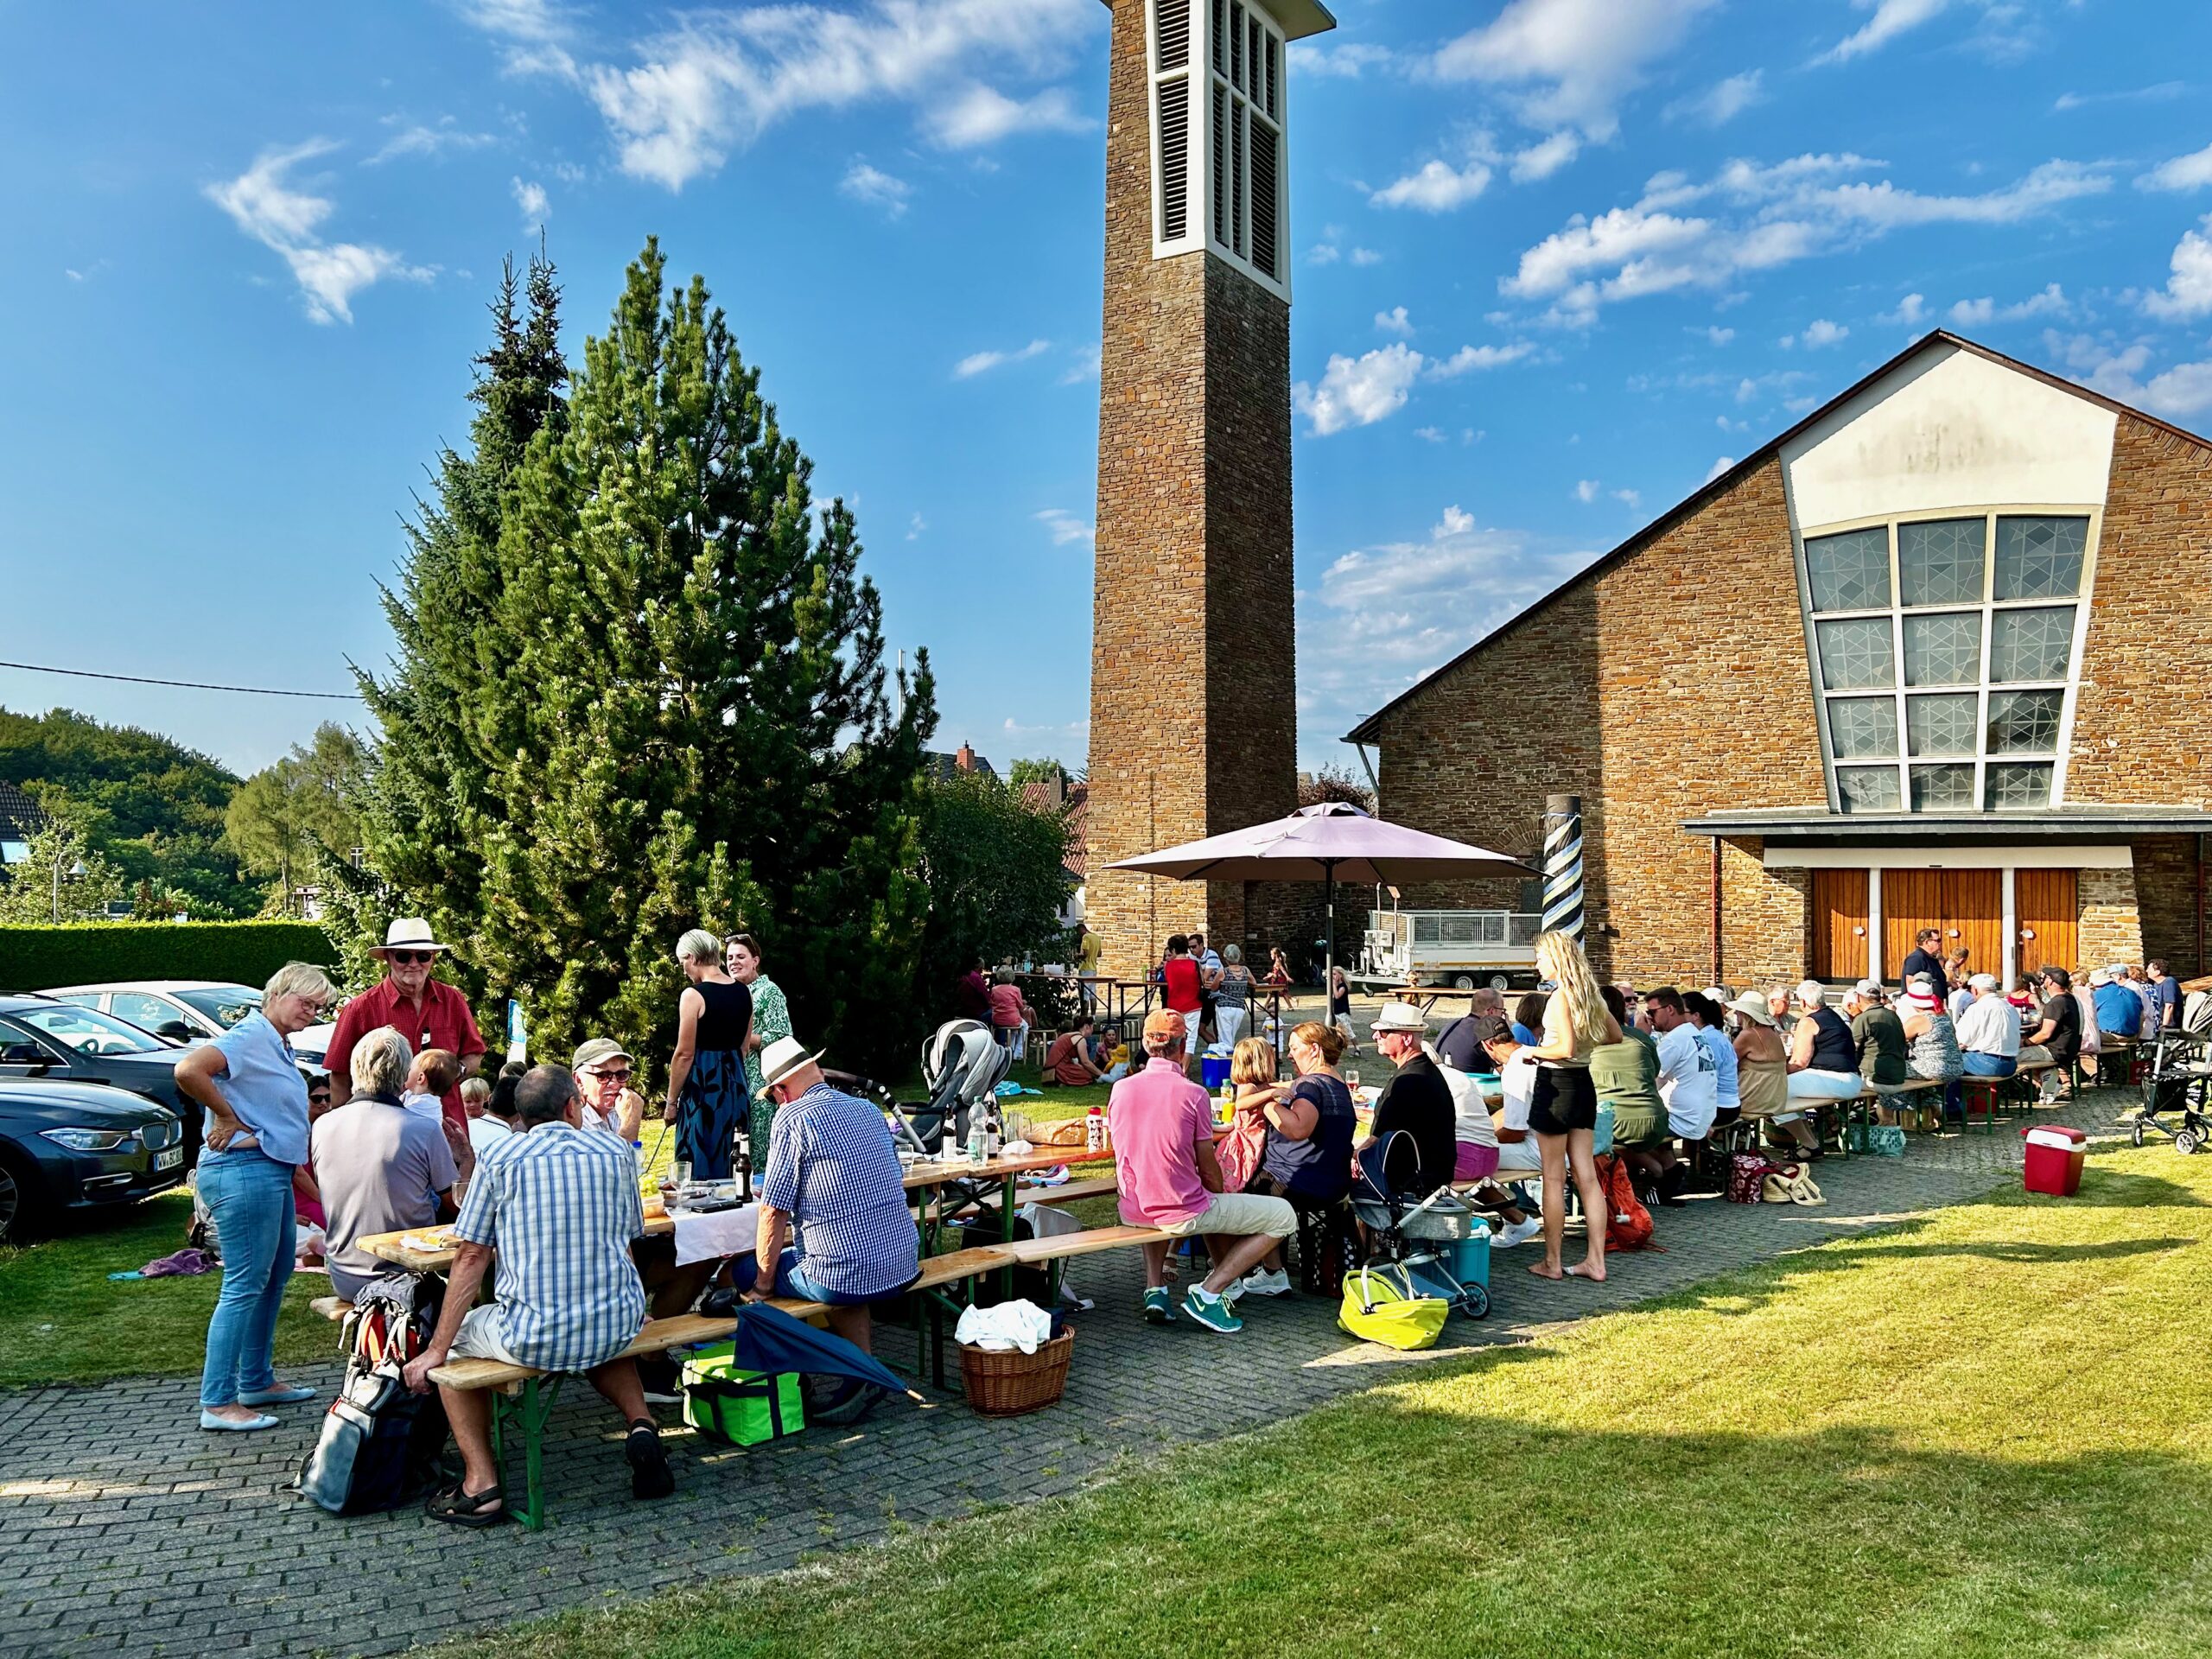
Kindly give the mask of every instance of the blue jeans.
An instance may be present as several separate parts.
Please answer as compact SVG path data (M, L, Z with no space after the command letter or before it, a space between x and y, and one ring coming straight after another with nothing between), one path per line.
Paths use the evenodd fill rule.
M295 1257L293 1168L255 1150L232 1152L203 1151L195 1175L196 1190L213 1218L222 1259L222 1283L208 1333L200 1399L204 1409L234 1405L239 1394L273 1388L273 1332Z
M896 1287L871 1297L832 1291L815 1281L800 1268L798 1249L789 1247L784 1249L774 1270L773 1293L776 1296L801 1300L831 1306L861 1306L899 1294ZM757 1257L747 1255L733 1263L731 1281L741 1289L756 1287L760 1277ZM739 1285L738 1281L749 1279L747 1283Z
M1968 1051L1962 1055L1965 1073L1969 1076L1999 1077L2013 1076L2017 1069L2017 1061L2012 1058L1988 1052Z

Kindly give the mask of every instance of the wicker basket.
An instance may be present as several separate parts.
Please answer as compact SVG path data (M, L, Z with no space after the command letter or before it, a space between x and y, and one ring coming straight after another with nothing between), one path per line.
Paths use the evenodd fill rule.
M1084 1116L1078 1116L1056 1124L1030 1124L1027 1137L1033 1146L1053 1150L1086 1148L1088 1133Z
M1023 1414L1058 1402L1064 1395L1071 1355L1074 1332L1071 1327L1059 1337L1041 1344L1034 1354L1024 1354L1018 1349L995 1352L963 1344L959 1347L963 1385L969 1407L981 1415L1001 1417Z

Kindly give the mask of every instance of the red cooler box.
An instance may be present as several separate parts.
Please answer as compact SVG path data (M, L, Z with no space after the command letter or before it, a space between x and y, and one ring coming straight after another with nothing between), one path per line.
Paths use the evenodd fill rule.
M2087 1135L2084 1131L2049 1124L2022 1130L2025 1141L2024 1185L2026 1191L2056 1196L2072 1196L2077 1193L2083 1167Z

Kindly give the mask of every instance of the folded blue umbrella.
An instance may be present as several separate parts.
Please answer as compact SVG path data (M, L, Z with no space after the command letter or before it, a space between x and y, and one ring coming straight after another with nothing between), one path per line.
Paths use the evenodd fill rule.
M844 1376L920 1401L924 1398L886 1366L845 1339L810 1325L779 1309L762 1304L747 1304L739 1309L732 1356L736 1365L760 1373L772 1375L799 1373Z

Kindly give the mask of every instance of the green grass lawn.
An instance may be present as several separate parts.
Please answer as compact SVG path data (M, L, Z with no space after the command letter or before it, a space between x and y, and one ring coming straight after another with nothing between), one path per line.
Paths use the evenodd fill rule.
M1914 1659L2212 1653L2212 1384L2201 1288L2212 1278L2212 1162L2158 1148L2101 1154L2078 1200L2003 1194L1878 1236L1843 1238L1529 1345L1440 1363L1262 1433L1177 1454L1083 1496L942 1525L772 1580L728 1581L454 1644L453 1656L652 1656L1238 1653L1908 1656Z

